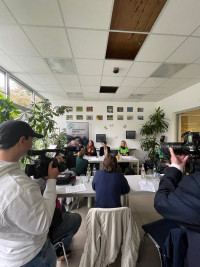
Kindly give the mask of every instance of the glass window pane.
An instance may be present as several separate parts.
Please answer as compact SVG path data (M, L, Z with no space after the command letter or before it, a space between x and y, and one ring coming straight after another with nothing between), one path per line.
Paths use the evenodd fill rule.
M24 107L27 107L31 102L32 96L32 92L19 83L12 79L9 79L10 98L14 103Z
M4 98L5 96L4 92L5 94L5 74L4 73L0 71L0 93L4 95Z
M36 104L42 101L43 99L37 95L35 93L35 102Z

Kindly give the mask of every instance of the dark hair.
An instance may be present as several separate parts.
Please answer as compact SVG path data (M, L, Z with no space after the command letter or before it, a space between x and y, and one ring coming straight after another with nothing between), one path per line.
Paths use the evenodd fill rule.
M117 167L117 160L115 155L111 153L107 153L109 154L106 154L103 162L103 169L107 172L112 172L116 171Z
M108 142L104 141L101 143L107 145L107 143Z
M94 147L94 142L91 140L90 139L87 145L87 149L89 146L90 141L92 143L92 147Z

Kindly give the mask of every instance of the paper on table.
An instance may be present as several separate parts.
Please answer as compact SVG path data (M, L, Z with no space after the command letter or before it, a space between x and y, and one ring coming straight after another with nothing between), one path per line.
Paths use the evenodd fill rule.
M86 189L84 184L77 184L79 185L69 186L65 187L65 192L68 193L73 193L83 191L87 190Z
M146 181L139 181L139 183L141 191L143 191L156 192L155 189L154 184L152 182Z

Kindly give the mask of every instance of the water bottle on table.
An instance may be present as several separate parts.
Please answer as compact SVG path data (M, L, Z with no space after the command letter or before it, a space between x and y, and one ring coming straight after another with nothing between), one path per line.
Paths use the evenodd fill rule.
M141 171L141 178L144 179L146 178L146 172L145 171L144 164L142 164Z
M154 163L153 170L153 177L156 178L157 178L157 172L156 165Z

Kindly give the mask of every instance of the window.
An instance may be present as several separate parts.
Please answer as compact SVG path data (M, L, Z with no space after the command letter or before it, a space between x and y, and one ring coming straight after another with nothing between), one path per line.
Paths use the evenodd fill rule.
M43 99L36 94L35 95L35 101L34 101L36 104L42 101Z
M0 94L1 92L4 96L5 98L5 91L6 93L5 86L5 73L1 71L0 72Z
M32 91L31 91L23 86L23 85L19 83L13 79L9 79L10 98L14 103L21 106L26 107L31 103L32 97Z

